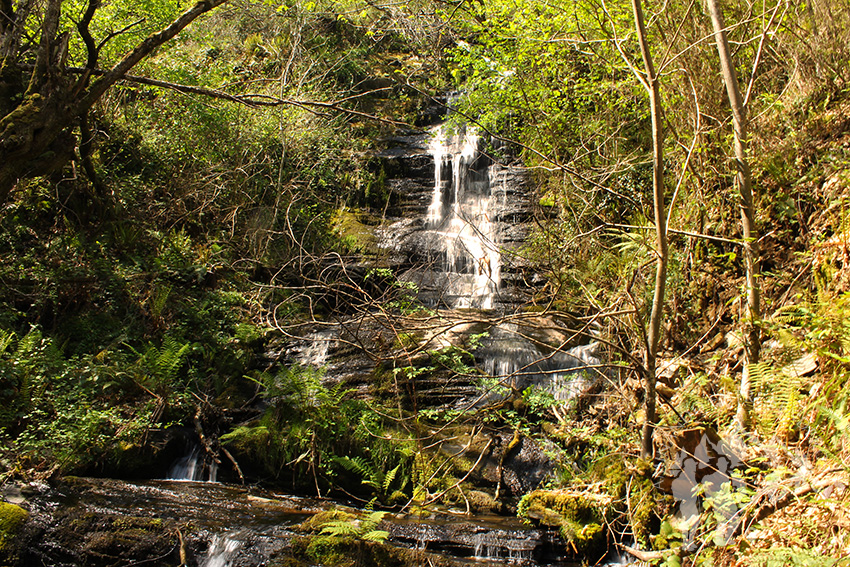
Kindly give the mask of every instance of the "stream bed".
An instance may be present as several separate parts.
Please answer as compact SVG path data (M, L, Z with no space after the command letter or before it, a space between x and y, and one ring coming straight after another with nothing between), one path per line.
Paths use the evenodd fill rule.
M70 477L53 485L30 485L26 502L37 528L26 535L33 539L26 551L26 565L74 566L79 565L186 565L226 567L270 565L308 565L289 554L298 541L308 537L301 525L318 513L335 510L358 514L358 509L333 500L293 496L260 489L209 482L158 480L132 482L120 480ZM388 532L387 545L407 550L409 564L436 565L485 565L490 564L575 566L554 532L527 527L514 517L490 516L467 516L444 511L429 513L428 517L387 513L378 528Z

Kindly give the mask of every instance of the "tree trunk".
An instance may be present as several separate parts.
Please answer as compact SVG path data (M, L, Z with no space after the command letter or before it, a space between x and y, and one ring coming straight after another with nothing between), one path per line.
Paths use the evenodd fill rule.
M735 420L738 427L742 430L748 429L750 424L749 414L752 402L749 367L759 361L760 351L760 322L759 257L751 174L746 154L747 150L747 124L746 109L743 102L728 43L722 13L716 0L706 0L712 21L722 74L728 96L733 117L736 180L739 192L743 239L743 248L746 271L746 299L745 312L741 327L744 345L745 358L739 393L738 406Z
M0 116L0 205L5 204L11 191L19 179L46 175L63 166L73 155L76 139L72 133L79 121L113 84L119 80L136 64L158 47L172 38L200 15L224 3L227 0L201 0L184 12L167 27L147 38L89 86L80 92L65 65L69 39L68 32L60 32L62 0L48 0L42 16L42 25L36 60L28 84L24 86L16 53L8 54L16 45L22 22L17 20L23 10L26 14L35 3L30 1L20 3L18 13L11 15L0 28L0 47L4 54L0 67L0 108L3 112ZM0 8L11 10L9 0L0 0ZM90 4L92 12L98 4ZM21 95L20 102L11 102Z
M642 456L649 459L653 454L653 438L656 419L656 360L660 339L665 293L668 252L663 165L663 143L664 139L659 84L647 39L641 0L632 0L637 34L646 73L646 86L649 92L652 127L653 153L653 203L656 231L656 273L652 307L647 332L646 354L644 363L645 413L642 441Z

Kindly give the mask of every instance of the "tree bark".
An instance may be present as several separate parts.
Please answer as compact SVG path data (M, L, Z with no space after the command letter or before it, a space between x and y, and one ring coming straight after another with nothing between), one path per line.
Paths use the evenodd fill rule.
M663 146L664 138L659 83L648 42L642 8L641 0L633 0L633 7L636 29L646 75L646 86L649 92L653 149L653 204L656 232L656 273L652 307L647 332L646 354L644 363L645 419L643 429L641 453L645 459L653 456L653 439L656 420L656 360L660 340L665 294L668 253L663 165Z
M739 193L743 243L743 253L746 271L746 298L745 311L741 327L744 345L745 361L739 390L738 403L735 421L740 430L747 430L751 424L749 415L752 405L752 397L749 367L759 361L760 351L760 321L759 256L751 175L747 157L747 122L746 109L742 98L727 39L723 17L717 0L706 0L712 21L722 74L730 104L733 119L736 177Z

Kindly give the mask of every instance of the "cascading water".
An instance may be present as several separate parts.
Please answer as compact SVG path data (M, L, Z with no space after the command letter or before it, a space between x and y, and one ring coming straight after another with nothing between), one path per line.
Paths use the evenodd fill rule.
M229 567L243 545L237 534L230 534L220 535L216 534L213 538L206 556L200 564L201 567Z
M507 196L510 190L505 184L505 167L494 163L482 149L486 141L474 130L461 128L451 132L439 125L432 133L428 147L434 166L433 189L424 224L431 250L433 279L432 284L438 287L439 303L454 308L494 309L500 293L502 270L501 232L512 230L504 212L508 209ZM502 323L491 327L477 354L484 370L502 384L486 401L514 389L521 391L531 384L548 391L559 401L569 400L594 381L594 372L581 372L599 364L598 344L580 345L565 349L561 341L530 340L527 330L511 323Z
M499 250L493 191L490 176L489 159L481 150L482 138L471 129L448 135L443 127L437 127L428 149L434 160L434 184L433 195L427 214L426 225L436 238L441 256L437 269L446 274L441 301L452 308L493 308L501 277L501 255Z
M522 391L533 385L551 393L556 400L565 401L572 399L594 383L598 374L594 369L600 366L599 343L593 342L566 349L559 349L544 346L543 342L534 340L515 324L503 323L490 329L489 334L476 354L481 361L483 368L488 375L502 382L501 388L496 388L484 401L491 401L509 390Z
M171 467L167 476L167 480L198 481L203 481L216 482L217 478L217 463L213 462L205 463L205 455L201 446L197 444L193 444L187 455L175 461Z

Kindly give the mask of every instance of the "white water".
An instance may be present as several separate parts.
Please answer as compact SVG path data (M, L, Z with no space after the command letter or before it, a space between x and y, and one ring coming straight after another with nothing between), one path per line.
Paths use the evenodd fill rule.
M303 343L295 348L295 352L296 360L301 364L307 366L320 367L326 364L332 341L335 342L334 337L335 330L323 330L314 332L307 334L304 338Z
M171 467L167 476L167 480L200 481L216 482L217 478L217 465L214 461L206 465L204 461L204 453L200 445L194 445L188 455L175 462Z
M599 346L597 342L576 346L566 350L545 348L523 336L522 330L509 322L490 328L488 337L479 353L484 371L499 383L485 400L487 401L507 395L510 388L522 391L529 385L533 385L551 393L556 400L567 401L579 395L598 380L600 363Z
M525 538L510 534L491 532L477 534L472 538L473 550L473 556L478 559L497 560L507 560L511 562L526 562L532 560L534 550L539 542L532 538Z
M201 567L229 567L242 546L242 542L233 535L220 535L216 534L213 538L205 559L200 563Z
M444 299L452 308L492 308L501 281L501 257L495 220L495 201L491 187L487 158L480 153L481 138L473 130L449 135L440 126L435 132L430 145L430 152L434 159L435 167L433 198L427 213L427 225L437 237L445 256L442 268L447 276ZM451 164L451 185L446 173Z

